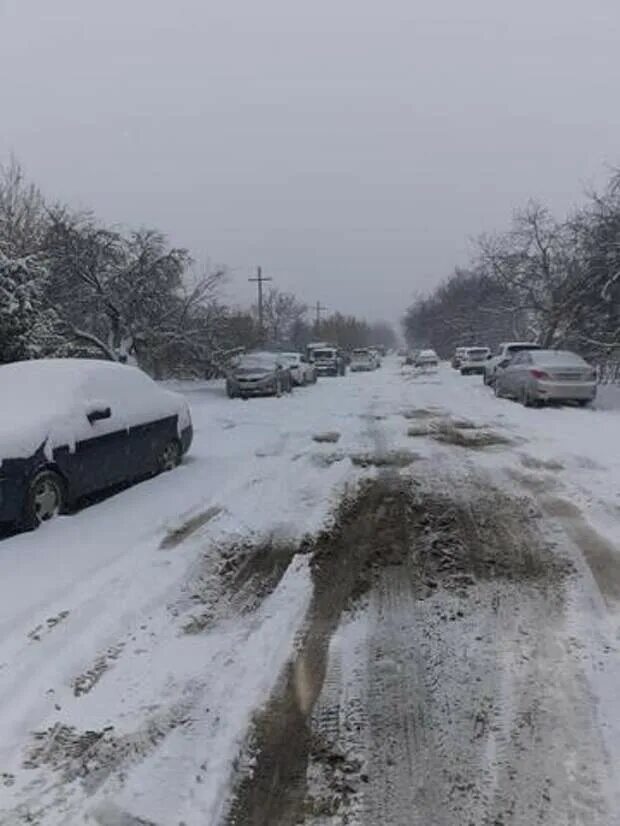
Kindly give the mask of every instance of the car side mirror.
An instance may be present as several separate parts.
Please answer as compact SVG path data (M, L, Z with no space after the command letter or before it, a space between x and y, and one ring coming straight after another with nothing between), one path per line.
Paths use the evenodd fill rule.
M89 410L86 415L89 422L92 424L97 421L111 418L111 409L108 405L107 407L99 407Z
M490 353L487 357L487 360L491 360L493 357Z

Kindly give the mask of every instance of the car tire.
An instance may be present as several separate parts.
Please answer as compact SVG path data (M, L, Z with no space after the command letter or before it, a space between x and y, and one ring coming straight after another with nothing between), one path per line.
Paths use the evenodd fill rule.
M161 450L158 460L158 466L159 472L165 472L174 469L180 465L182 458L182 450L180 442L176 439L171 439Z
M583 408L587 407L591 404L592 400L588 399L580 399L576 400L578 406Z
M59 474L52 470L42 470L35 474L29 483L25 499L22 521L23 527L28 530L36 529L41 524L64 512L67 505L67 494L65 481Z
M490 384L489 378L486 372L486 370L483 374L483 382L485 386L489 386Z
M504 396L501 390L501 388L500 384L497 380L492 384L494 395L498 398L504 398Z
M282 396L282 382L280 378L277 378L275 384L275 396L279 398Z

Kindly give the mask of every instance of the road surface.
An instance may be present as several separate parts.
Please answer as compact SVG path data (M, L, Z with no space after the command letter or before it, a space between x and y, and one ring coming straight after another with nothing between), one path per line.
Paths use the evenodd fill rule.
M388 358L379 372L330 379L281 399L228 400L218 383L178 385L191 401L196 441L183 467L91 505L30 534L0 541L0 824L124 826L337 826L510 826L613 826L620 823L620 503L619 410L529 409L494 397L477 377L463 378L445 366L434 372L417 372Z

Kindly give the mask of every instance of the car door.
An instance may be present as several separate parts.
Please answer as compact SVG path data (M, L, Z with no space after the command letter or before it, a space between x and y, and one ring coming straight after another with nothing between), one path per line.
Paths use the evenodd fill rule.
M160 468L160 461L165 448L172 441L178 440L178 413L173 412L166 393L148 376L136 368L127 368L118 376L117 387L123 394L118 406L123 412L128 428L128 440L124 457L125 477L127 481L139 479L157 472Z
M518 393L520 362L522 354L518 353L509 361L502 374L500 380L500 385L504 393L511 396L516 396Z
M73 460L75 487L83 495L115 485L126 479L126 465L129 446L129 434L122 415L122 408L120 395L115 387L112 375L104 370L94 370L85 383L83 390L84 424L76 441Z
M525 351L521 351L515 355L511 366L512 368L511 372L512 386L511 394L518 398L520 397L529 379L529 365L531 361L529 354Z

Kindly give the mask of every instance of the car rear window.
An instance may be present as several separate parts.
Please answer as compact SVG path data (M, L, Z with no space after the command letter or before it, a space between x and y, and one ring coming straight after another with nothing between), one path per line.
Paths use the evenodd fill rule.
M532 360L535 364L575 366L582 366L587 363L578 355L569 351L540 350L532 353Z

